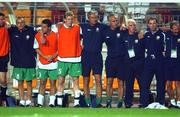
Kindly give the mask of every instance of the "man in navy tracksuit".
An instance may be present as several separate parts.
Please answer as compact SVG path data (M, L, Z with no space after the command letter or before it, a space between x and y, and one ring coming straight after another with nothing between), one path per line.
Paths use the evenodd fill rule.
M149 102L149 91L152 79L154 79L153 78L155 74L157 83L156 85L157 95L156 101L160 104L163 105L165 101L165 88L164 69L164 54L165 36L163 32L157 27L158 23L156 18L150 18L148 21L149 30L144 34L144 38L145 48L147 52L147 56L145 60L144 66L144 70L142 90L142 106L144 107L148 106Z
M118 108L122 107L123 103L123 89L124 91L123 84L123 80L125 80L124 69L125 65L125 58L127 54L125 43L124 39L123 41L123 36L124 34L122 30L121 32L119 27L116 26L118 25L117 18L115 15L116 14L111 14L108 16L109 26L109 27L104 30L103 34L104 38L104 42L106 43L107 47L107 56L105 64L107 80L106 90L107 96L107 103L106 107L109 108L111 108L111 104L113 91L112 87L114 78L118 78L118 102L117 106Z
M85 100L87 105L90 106L91 104L90 95L89 82L91 69L93 72L93 74L95 78L96 84L96 107L102 107L101 103L102 91L102 83L101 78L103 65L102 54L101 55L103 39L102 38L102 32L106 26L98 22L98 16L97 11L93 11L93 10L88 13L88 22L80 25L81 26L83 42L83 48L81 58L82 56L82 74L84 78L84 86Z
M36 33L33 28L26 25L25 26L25 22L24 18L20 17L18 17L16 21L17 25L10 28L9 29L10 40L11 48L11 64L14 68L13 69L12 78L16 79L18 82L18 86L20 101L20 106L31 106L32 102L31 103L32 93L32 80L35 79L36 75L35 66L36 68L36 62L35 58L36 56L35 51L33 48L35 33ZM24 87L23 85L24 81L27 81L27 95L24 94Z
M165 73L165 77L167 81L167 92L169 96L170 102L170 106L173 107L179 107L180 109L180 38L179 27L179 23L174 21L170 25L170 30L166 32L166 50L165 54L166 56ZM173 90L172 85L173 82L171 81L175 81L175 88L176 92Z
M141 94L141 90L143 77L142 78L144 65L145 54L144 39L139 39L138 37L138 33L136 31L136 24L135 20L131 19L129 19L128 22L128 30L125 31L125 34L124 39L126 44L127 52L128 50L128 55L126 61L126 84L125 101L125 106L126 108L130 108L132 105L133 94L134 86L134 82L135 78L137 79L139 86L140 92L140 104L142 100L141 99L142 98Z

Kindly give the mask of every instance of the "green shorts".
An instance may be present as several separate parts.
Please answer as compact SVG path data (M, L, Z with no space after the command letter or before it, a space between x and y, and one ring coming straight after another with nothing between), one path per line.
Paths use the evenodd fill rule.
M38 78L41 78L39 79L44 80L48 78L51 80L57 80L58 76L57 75L57 69L53 70L39 69L38 70Z
M15 68L17 67L13 68L12 78L13 78L19 81L23 80L30 81L36 78L36 72L35 68Z
M64 77L69 74L71 77L79 77L82 73L81 63L77 62L79 63L62 62L58 62L58 76L60 76Z

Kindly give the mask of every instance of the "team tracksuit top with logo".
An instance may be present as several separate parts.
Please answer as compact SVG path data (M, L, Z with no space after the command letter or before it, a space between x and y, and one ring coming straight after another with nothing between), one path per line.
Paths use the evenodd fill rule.
M35 35L36 32L34 31L33 27L26 26L20 31L16 26L12 26L9 30L10 39L11 47L11 65L15 67L22 68L34 68L36 67L36 63L35 56L36 56L35 51L33 48Z

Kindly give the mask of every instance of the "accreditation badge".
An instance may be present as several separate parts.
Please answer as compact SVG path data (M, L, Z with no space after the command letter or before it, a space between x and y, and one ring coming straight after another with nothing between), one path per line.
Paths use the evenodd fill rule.
M128 53L130 58L136 57L135 56L135 52L133 48L132 49L128 49Z
M177 58L177 48L175 49L171 49L171 58Z

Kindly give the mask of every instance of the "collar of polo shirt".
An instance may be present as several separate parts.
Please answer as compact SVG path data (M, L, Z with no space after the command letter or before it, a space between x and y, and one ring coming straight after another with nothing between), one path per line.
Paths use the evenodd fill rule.
M73 23L71 27L66 26L65 22L64 24L63 24L65 28L71 28L75 25Z

